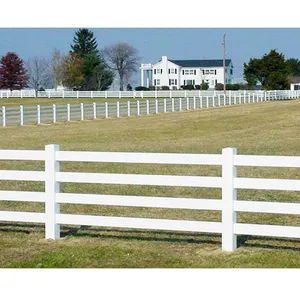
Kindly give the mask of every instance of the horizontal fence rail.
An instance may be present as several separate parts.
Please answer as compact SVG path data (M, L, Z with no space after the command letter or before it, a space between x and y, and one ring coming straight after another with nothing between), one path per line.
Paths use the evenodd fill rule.
M66 224L71 225L105 226L110 227L201 232L218 233L222 235L222 251L233 251L237 246L237 235L254 235L279 237L300 238L300 227L294 226L282 226L263 224L250 224L238 223L236 217L238 212L300 215L300 203L287 203L246 200L237 199L237 189L259 189L294 191L300 191L300 180L292 179L242 178L237 176L237 167L242 166L271 167L300 168L300 157L280 156L238 155L235 148L224 148L221 154L143 153L99 152L61 151L58 145L47 145L44 150L0 150L0 160L14 160L45 161L45 171L0 170L0 180L10 180L41 181L45 183L45 192L14 191L0 190L0 201L16 201L45 203L45 213L7 211L0 211L0 221L12 222L45 223L45 239L58 239L60 235L60 225ZM94 183L103 184L119 184L165 186L175 186L217 188L221 189L222 193L221 199L204 199L196 198L139 196L64 193L60 191L60 182ZM73 172L60 172L60 162L98 162L155 164L208 165L220 166L222 170L222 176L218 177L203 176L123 174ZM222 216L222 222L137 218L66 214L60 212L60 204L100 205L157 208L203 210L221 211Z
M57 90L40 91L36 92L35 90L16 90L12 91L6 90L0 90L0 98L121 98L168 98L185 97L217 96L223 94L223 91L211 90L171 90L141 91L71 91L63 90L55 91ZM227 92L229 96L233 96L246 95L254 100L258 97L263 97L266 93L266 97L272 95L278 98L282 97L295 98L299 98L300 94L300 90L279 90L267 91L240 90L236 91L229 91Z
M72 103L65 104L37 105L4 106L0 107L0 126L5 127L9 125L18 125L23 126L27 124L56 123L58 122L90 120L102 118L114 118L135 116L184 111L214 107L232 105L252 103L275 100L286 100L300 97L300 91L231 91L227 93L225 97L223 92L209 91L200 91L196 92L186 91L172 91L174 94L169 99L166 93L158 95L158 97L163 95L167 98L147 100L142 99L138 100L111 102L99 103L95 102L91 103L82 103L78 104ZM80 92L73 92L78 95ZM160 93L166 92L162 90ZM183 97L180 97L180 92Z

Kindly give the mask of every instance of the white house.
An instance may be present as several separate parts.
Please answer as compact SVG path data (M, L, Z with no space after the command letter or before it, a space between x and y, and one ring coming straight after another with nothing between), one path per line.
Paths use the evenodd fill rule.
M183 85L199 85L202 83L208 83L210 89L215 88L217 83L224 83L224 76L223 59L191 60L172 60L167 58L167 56L162 56L161 60L154 64L141 64L140 71L141 69L141 86L145 86L149 87L151 85L158 89L163 86L169 86L170 89L179 89ZM231 59L225 59L226 73L226 83L231 83L233 75L233 67ZM144 81L146 76L146 86Z
M291 77L290 80L290 90L294 91L295 90L300 90L300 76L293 76L295 77Z

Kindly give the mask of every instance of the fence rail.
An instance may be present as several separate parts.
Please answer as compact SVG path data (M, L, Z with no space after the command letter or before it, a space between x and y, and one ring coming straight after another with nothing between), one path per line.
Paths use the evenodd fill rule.
M58 145L46 145L45 150L0 150L0 160L40 160L45 162L45 171L34 171L0 170L0 180L12 180L45 181L45 192L9 191L0 191L0 200L7 201L13 201L38 202L45 203L45 213L6 211L0 211L0 221L15 222L36 222L45 224L45 239L60 239L60 224L149 229L217 233L222 233L222 251L233 251L237 246L237 235L255 235L296 238L300 238L300 227L294 226L282 226L262 224L242 224L237 222L236 213L241 212L287 214L300 214L300 203L287 203L241 200L237 200L237 189L262 189L296 191L300 191L300 180L253 178L243 178L237 177L237 166L278 167L300 168L300 157L278 156L238 155L235 148L226 148L222 150L222 154L185 154L97 152L61 151ZM74 182L120 184L174 186L199 187L220 188L222 192L222 199L207 199L116 195L61 193L60 188L60 182ZM60 162L103 162L124 163L206 165L218 165L222 167L222 177L194 176L155 175L60 172ZM60 213L60 203L140 207L148 207L182 209L213 210L222 212L222 222L138 218L97 216L68 214Z
M195 96L183 98L172 98L145 100L139 100L115 102L96 103L66 104L38 105L2 106L0 110L0 124L4 127L12 124L21 126L32 123L37 124L48 122L57 122L81 120L88 120L100 118L107 118L140 115L145 115L172 112L176 112L186 110L202 109L212 107L251 103L274 100L283 100L296 98L298 91L259 92L228 93L225 98L225 95L220 93L215 95L211 92L210 95L197 97Z
M180 97L184 98L189 97L214 96L222 95L224 91L213 91L191 90L193 91L185 90L178 90L156 91L67 91L63 90L59 91L40 91L36 92L35 90L20 90L8 91L0 90L0 98L143 98L173 98ZM282 96L290 98L300 98L300 91L298 90L295 91L291 90L278 90L266 91L240 90L238 91L226 91L229 97L236 95L243 94L245 95L250 93L253 94L264 95L266 92L267 96L266 97L274 95L280 97Z

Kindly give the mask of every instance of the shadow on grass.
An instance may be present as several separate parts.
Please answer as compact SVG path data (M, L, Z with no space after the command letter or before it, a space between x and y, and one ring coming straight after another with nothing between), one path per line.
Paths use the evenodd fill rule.
M156 230L115 229L105 228L97 228L89 226L72 227L63 225L61 228L61 238L74 237L78 238L85 237L99 239L111 239L131 241L154 241L172 243L210 244L215 245L221 245L221 234L179 232L175 232ZM239 235L237 241L237 247L264 249L300 251L300 239L294 239L243 235ZM37 231L43 234L45 230L43 224L35 224L5 223L0 223L0 232L6 232L30 234ZM294 243L299 245L291 246L276 244L278 245L270 244L271 243Z

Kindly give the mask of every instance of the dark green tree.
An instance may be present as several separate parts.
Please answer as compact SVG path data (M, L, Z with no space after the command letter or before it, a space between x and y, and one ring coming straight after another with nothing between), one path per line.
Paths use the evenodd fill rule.
M286 62L288 70L288 74L291 76L300 76L300 60L293 58L286 60Z
M84 58L84 56L91 53L91 52L98 51L97 48L97 43L93 32L87 29L83 28L75 32L75 35L73 39L73 45L71 45L72 52L76 53L78 54L80 58Z
M93 32L87 29L80 29L74 33L76 34L73 39L73 45L71 45L72 53L77 54L82 63L81 68L82 80L80 84L80 90L107 90L113 82L114 76L113 72L109 69L106 63L100 54Z
M288 80L288 70L286 61L283 54L279 53L275 50L271 50L270 52L266 54L261 58L250 59L248 64L244 63L244 79L247 81L249 89L258 83L261 83L263 88L268 90L279 89L286 89L289 87Z
M114 73L110 70L105 62L101 57L99 53L94 51L84 56L83 60L82 69L82 73L84 78L82 82L81 89L84 90L107 90L113 82L114 78Z

